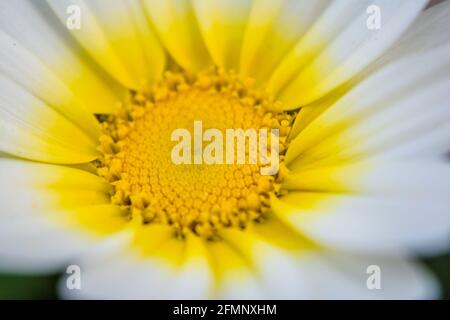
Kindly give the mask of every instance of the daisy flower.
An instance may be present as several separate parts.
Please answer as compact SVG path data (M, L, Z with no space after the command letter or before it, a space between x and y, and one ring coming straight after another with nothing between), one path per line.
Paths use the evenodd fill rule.
M450 168L447 159L450 137L450 1L427 9L427 0L143 0L18 0L0 1L0 268L16 272L42 273L64 271L69 266L80 266L81 288L69 288L65 278L60 281L60 294L66 298L136 298L140 299L209 298L327 298L433 298L439 296L439 287L431 275L413 257L436 253L448 248L450 225ZM279 129L280 169L273 177L260 174L261 164L178 165L171 162L172 132L177 128L191 128L194 121L202 121L206 128L230 128ZM376 270L379 280L376 286L371 288L371 277Z

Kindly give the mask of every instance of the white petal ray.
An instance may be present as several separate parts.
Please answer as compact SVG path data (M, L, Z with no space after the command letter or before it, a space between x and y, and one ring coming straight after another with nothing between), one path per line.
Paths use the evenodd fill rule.
M330 1L324 0L315 1L301 0L291 0L281 1L264 0L253 2L244 36L240 61L240 72L245 76L250 76L256 79L259 84L264 84L268 79L275 68L294 45L297 40L304 35L319 17L330 3Z
M50 70L70 89L84 107L92 112L103 113L109 113L115 109L118 97L124 93L117 85L107 78L87 59L82 51L72 39L66 29L62 27L46 3L41 1L18 0L13 2L1 2L0 7L0 30L18 43ZM32 74L33 78L42 76L39 74ZM30 72L42 70L31 69Z
M386 255L396 255L401 254L410 255L417 252L434 253L447 248L449 244L448 239L450 232L450 202L434 202L429 199L401 199L363 195L350 195L334 193L292 192L281 199L273 199L272 204L273 209L282 220L325 246L363 253L372 253Z
M366 76L380 68L399 59L404 58L410 55L422 54L431 50L447 45L450 41L450 23L448 18L450 14L450 2L445 1L441 3L425 10L397 42L376 61L369 66L360 77Z
M212 267L216 272L216 284L214 293L212 298L217 299L260 299L264 297L264 291L249 259L244 253L229 243L224 241L210 242L207 247Z
M79 170L60 166L48 165L8 159L0 159L0 195L2 206L0 210L0 268L19 272L53 272L68 265L77 257L87 251L97 242L98 238L72 223L70 210L82 207L91 208L91 214L97 212L99 207L108 203L108 188L101 179L89 173Z
M185 260L183 266L176 276L177 277L168 293L169 297L172 299L203 299L213 297L214 287L214 276L208 256L207 248L203 239L201 239L196 236L189 234L186 238L186 245Z
M448 45L450 39L449 32L450 26L448 16L450 13L450 2L445 1L424 11L398 41L380 57L347 83L336 92L331 93L327 99L322 99L317 102L310 105L302 110L303 114L308 116L297 118L295 129L290 135L294 137L315 117L325 110L341 96L352 89L371 75L390 64L413 55L422 54L435 49ZM429 155L430 153L424 152L420 156ZM436 154L436 152L431 153Z
M397 159L405 160L403 159L436 160L436 159L443 160L448 160L449 150L450 149L448 141L450 141L450 123L446 123L432 129L420 136L415 138L415 139L393 147L378 155L374 155L374 159L378 159L384 161L391 161Z
M428 1L399 1L375 0L375 1L360 3L363 7L358 7L357 16L352 19L350 24L333 41L307 64L303 66L300 72L296 69L295 77L291 78L285 74L291 75L293 71L284 71L283 67L275 72L273 80L269 83L269 89L275 92L279 92L279 98L290 109L305 105L323 96L341 84L350 79L385 52L403 33L411 25ZM383 24L380 30L370 30L366 25L368 17L366 10L369 3L378 6L383 14ZM287 60L285 68L291 68L292 63ZM287 57L294 60L299 59L294 53L294 58ZM327 11L322 18L327 16ZM352 5L345 2L349 7ZM339 14L335 10L334 14ZM285 84L286 88L282 89Z
M340 164L315 168L309 168L301 169L291 172L282 187L292 190L332 192L339 192L376 195L395 199L409 201L411 198L425 200L432 202L449 202L447 194L450 189L450 165L444 162L430 161L390 161L392 162L373 160Z
M165 59L163 50L149 28L143 33L142 25L147 23L142 13L143 8L139 8L140 4L136 2L132 5L122 0L111 0L106 4L101 0L48 0L47 2L65 26L68 17L67 9L71 4L80 7L82 20L80 29L75 29L71 33L93 58L100 65L118 81L129 88L140 89L148 84L149 79L157 79L162 72ZM151 60L147 61L146 54L150 53L149 49L144 49L143 43L151 49ZM136 23L140 23L140 28Z
M272 75L268 85L269 90L275 93L280 92L296 74L312 61L316 55L326 49L327 45L348 27L349 21L353 21L360 13L364 11L371 2L370 0L365 1L351 0L346 2L338 1L332 2L316 20L306 33L295 45L293 49L285 56Z
M100 132L100 128L94 116L87 111L79 102L67 86L50 70L37 59L34 55L29 52L19 43L1 30L0 31L0 74L5 77L14 81L27 90L42 101L46 101L52 108L59 112L84 130L95 139L98 139Z
M60 113L10 80L0 74L0 134L3 138L0 142L0 150L10 153L16 156L34 160L56 163L84 163L95 159L98 154L96 149L97 143L95 139Z
M364 81L329 108L312 122L293 139L286 157L288 164L301 155L307 154L309 148L324 149L326 144L338 147L339 151L344 152L345 147L360 148L360 154L377 150L377 152L387 151L391 147L407 142L413 138L432 130L450 116L448 104L449 94L448 89L448 71L450 67L449 53L450 46L445 46L425 54L404 59L381 70ZM338 150L332 147L328 152L334 153ZM386 86L393 78L398 80ZM346 141L351 131L354 135ZM361 138L355 145L354 138Z
M450 78L442 81L436 80L431 87L423 89L411 94L388 109L374 114L367 118L361 118L353 123L330 139L325 139L302 155L301 159L294 164L296 168L307 163L316 166L322 161L330 162L334 159L355 159L368 157L372 155L385 152L393 147L397 146L415 139L415 137L433 130L437 126L445 125L450 118L450 108L448 104L450 96L448 89L450 85ZM434 106L425 113L423 111L426 105Z
M249 274L243 269L228 269L227 276L219 280L221 284L216 295L210 296L211 285L208 267L195 270L196 264L182 265L178 271L154 257L133 255L129 249L130 234L123 234L114 239L110 239L77 263L81 268L83 278L81 290L68 290L64 278L60 284L60 291L65 298L138 299L210 298L211 297L237 299L258 297L275 299L284 298L337 299L420 299L437 297L438 289L434 279L419 266L402 259L377 256L359 256L343 252L321 251L312 250L297 254L272 246L262 238L254 238L255 234L236 231L232 231L225 236L226 243L218 242L211 247L212 261L222 253L232 260L236 258L229 255L230 251L222 251L223 247L246 256L255 263ZM381 290L369 290L366 285L369 275L366 271L369 265L378 265L381 270ZM159 244L159 251L176 248L168 244L174 239L168 238ZM226 264L219 267L226 268L231 266ZM183 245L178 243L179 251ZM194 249L196 256L200 253ZM191 256L186 251L186 257ZM196 237L197 242L202 241Z
M296 259L303 254L295 251L289 251L270 243L270 239L265 238L250 230L241 231L229 229L220 233L223 239L244 256L248 257L256 280L260 285L260 293L264 299L304 299L309 297L310 289L307 284L307 276L304 272L301 265Z
M301 267L308 276L308 284L311 288L310 299L384 299L435 299L439 297L440 289L436 279L424 268L419 264L393 257L348 254L347 252L326 251L301 258ZM379 268L380 289L369 289L367 282L374 272L370 267Z
M175 238L171 226L148 226L149 242L139 245L152 247L151 252L141 252L134 241L132 233L123 233L115 239L111 239L95 252L93 252L77 262L83 273L83 282L81 290L67 290L64 280L60 283L60 290L64 298L131 299L203 299L211 297L213 286L213 278L205 250L205 246L202 239L190 236L185 241ZM162 256L170 254L174 257L174 261L165 260Z
M170 277L173 272L170 267L158 260L154 261L150 260L138 259L131 254L128 246L130 242L122 241L116 241L108 250L104 248L97 255L81 260L77 262L82 271L83 279L81 290L67 290L64 282L61 282L60 289L60 293L63 297L73 299L87 298L88 299L157 299L159 294L164 287L170 284Z

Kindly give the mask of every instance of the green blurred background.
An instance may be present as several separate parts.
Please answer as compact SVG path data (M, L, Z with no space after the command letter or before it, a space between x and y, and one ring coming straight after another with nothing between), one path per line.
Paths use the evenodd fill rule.
M34 276L10 275L0 274L0 299L56 299L57 296L55 288L59 277L58 275L44 276ZM441 284L443 289L443 299L450 299L450 254L426 259L424 261L429 268L435 273Z

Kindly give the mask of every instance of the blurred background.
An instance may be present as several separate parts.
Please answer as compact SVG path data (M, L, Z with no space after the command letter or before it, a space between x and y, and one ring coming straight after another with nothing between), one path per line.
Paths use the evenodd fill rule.
M57 282L60 277L59 274L44 276L27 276L15 274L0 274L0 299L57 299L57 291L56 293ZM448 254L435 257L422 259L424 263L436 276L442 287L442 299L450 300L450 253ZM443 1L449 1L447 0L431 0L430 6Z

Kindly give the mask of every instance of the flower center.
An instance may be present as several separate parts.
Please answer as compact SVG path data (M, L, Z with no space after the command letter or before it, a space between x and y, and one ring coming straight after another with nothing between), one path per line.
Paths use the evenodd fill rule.
M96 161L99 175L105 177L113 186L111 202L128 209L130 219L139 219L143 224L152 223L172 225L180 236L189 230L200 236L212 239L220 228L229 227L245 228L250 222L261 222L268 212L271 192L277 194L285 169L283 162L286 140L295 115L280 111L279 104L263 93L252 89L249 81L243 81L234 74L215 69L192 76L183 72L166 72L162 81L148 92L132 93L128 101L122 105L117 114L109 116L102 122L103 134L100 140L101 158ZM261 168L267 164L262 161L215 164L202 162L198 164L174 163L172 155L177 142L172 140L172 133L181 127L194 135L194 124L200 120L204 131L211 128L222 132L224 138L228 129L279 130L279 171L273 175L262 175ZM193 147L191 152L194 158L197 150ZM249 160L249 148L244 159Z

